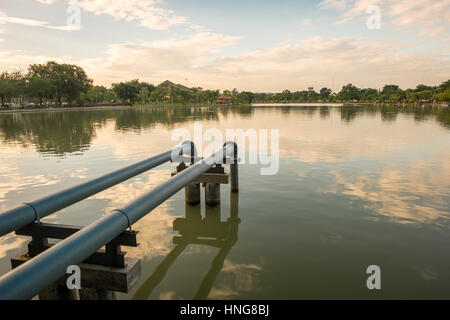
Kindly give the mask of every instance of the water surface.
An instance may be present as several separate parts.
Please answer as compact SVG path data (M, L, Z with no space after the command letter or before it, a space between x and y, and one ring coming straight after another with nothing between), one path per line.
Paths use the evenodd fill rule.
M345 107L315 106L244 106L228 108L126 108L94 110L0 114L0 212L5 210L165 151L172 145L171 132L182 127L193 131L194 121L202 121L204 129L217 128L223 131L230 128L280 130L280 170L276 176L261 176L258 165L241 165L240 170L240 197L230 197L228 186L222 186L222 205L218 208L186 207L182 190L134 226L139 232L140 248L126 248L128 255L142 258L143 270L140 283L133 292L119 297L142 299L188 299L192 298L231 299L406 298L450 298L450 114L448 110L427 108L411 109L356 106ZM124 205L170 177L174 165L166 164L48 217L45 221L86 226L116 208ZM220 249L209 245L193 244L175 247L172 238L180 236L173 228L174 219L187 216L187 232L200 232L199 220L204 219L210 229L220 232L219 221L226 222L230 215L235 218L230 239ZM0 238L0 275L10 270L10 258L24 251L28 239L10 234ZM366 288L366 268L374 263L382 269L382 291L373 292Z

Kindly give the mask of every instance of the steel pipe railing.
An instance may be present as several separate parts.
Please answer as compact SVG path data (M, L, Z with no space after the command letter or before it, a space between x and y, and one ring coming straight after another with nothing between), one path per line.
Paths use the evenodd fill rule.
M23 204L15 208L0 214L0 237L27 225L80 201L151 169L169 161L173 155L189 154L188 155L197 153L193 144L190 140L185 142L171 150L142 161L137 163L75 186L34 201Z
M112 240L125 230L158 206L181 189L190 183L203 173L210 169L216 163L222 163L224 158L233 156L235 146L234 142L228 142L220 150L210 157L196 163L141 197L120 209L114 210L108 215L100 219L64 240L0 278L0 300L11 299L30 299L65 274L68 266L79 264L104 245Z

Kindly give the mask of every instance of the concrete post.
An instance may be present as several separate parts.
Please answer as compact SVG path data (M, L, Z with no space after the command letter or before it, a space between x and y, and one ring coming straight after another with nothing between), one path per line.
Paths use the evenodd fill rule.
M80 300L117 300L117 297L115 292L108 290L100 288L85 288L80 290Z
M66 286L56 283L54 283L48 287L40 292L39 295L39 300L80 300L80 295L79 290L69 290Z
M215 206L219 204L220 204L220 184L206 184L205 187L205 199L206 205L211 206Z
M200 202L200 184L198 183L191 183L185 187L185 202L192 205L201 203Z
M230 183L232 193L238 193L239 191L239 184L238 169L238 165L236 162L235 164L231 164L230 167L231 185Z

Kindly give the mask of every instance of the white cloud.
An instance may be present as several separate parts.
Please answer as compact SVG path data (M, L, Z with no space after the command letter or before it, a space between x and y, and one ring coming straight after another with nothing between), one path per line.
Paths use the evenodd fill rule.
M424 170L428 167L424 161L420 161L409 163L405 163L403 170L397 170L389 168L382 171L378 178L370 177L362 175L346 176L337 171L330 172L336 177L336 183L334 192L341 192L346 195L353 197L359 198L367 202L366 206L378 214L385 216L398 223L425 223L443 227L442 220L448 220L449 216L445 195L448 190L448 183L444 182L450 177L450 167L446 158L441 162L437 160L437 167L436 171L432 171ZM410 190L414 190L414 195L409 194ZM420 203L415 200L421 199ZM339 186L339 191L337 191L337 186Z
M349 21L367 16L366 10L372 5L376 5L380 7L383 24L388 23L395 26L404 27L421 27L420 35L435 36L440 35L444 32L448 33L448 27L450 24L450 0L430 0L426 1L422 0L353 0L353 3L347 3L347 8L336 23L341 24L349 22ZM323 1L320 5L321 8L344 10L345 7L340 6L326 5L329 1ZM330 1L332 4L334 1Z
M425 27L425 28L421 30L419 34L423 36L435 37L438 36L443 36L448 38L450 35L448 28L449 27L441 26L432 26L428 27Z
M323 0L319 5L320 8L325 9L333 9L342 10L346 8L347 4L347 0Z
M36 0L39 2L45 4L52 4L58 1L59 0Z
M0 71L20 71L24 72L30 64L40 63L44 63L47 61L56 61L62 63L74 63L69 57L59 57L40 55L30 55L29 52L21 50L6 50L4 51L0 51Z
M256 50L233 56L223 57L219 55L225 47L238 43L242 38L207 32L195 34L187 38L174 38L166 40L118 43L110 45L103 56L81 60L68 57L55 58L44 56L33 56L22 51L0 51L1 69L15 70L20 69L25 70L30 63L40 63L53 59L62 62L68 62L80 65L97 84L108 85L112 83L136 78L156 84L167 79L180 83L185 83L185 79L189 79L189 85L212 89L231 89L263 91L298 90L312 86L316 88L331 85L331 79L335 78L335 89L339 90L341 86L349 82L361 87L371 87L378 88L387 83L395 83L404 88L414 88L418 83L437 84L448 79L450 68L449 58L445 51L429 48L425 51L418 51L415 43L382 40L370 41L347 37L335 38L312 37L295 43L281 43L277 46Z
M401 0L394 1L390 0L387 13L393 17L393 23L396 25L418 25L416 24L429 25L440 23L450 25L450 0L434 0L430 1L416 0Z
M345 23L351 20L361 16L366 15L366 13L367 9L371 6L377 5L381 5L384 0L356 0L353 4L349 6L349 9L344 12L340 21L337 22L340 24ZM382 14L383 16L383 12L382 10Z
M349 82L359 86L377 88L386 83L396 83L403 87L414 87L419 83L435 84L447 79L450 72L450 65L446 56L435 54L431 51L425 52L407 52L409 48L414 47L414 43L405 43L381 41L363 41L352 38L331 38L313 37L293 44L287 43L230 57L218 58L217 54L222 47L236 43L239 38L209 33L202 33L183 40L174 39L161 41L134 43L122 43L111 45L106 54L106 58L83 60L80 64L85 67L93 78L106 85L127 79L136 78L157 83L166 79L183 83L184 79L189 78L190 85L208 88L233 88L263 91L271 91L287 89L296 90L312 86L317 87L329 85L333 76L336 80L336 89Z
M71 26L53 26L48 24L48 22L31 19L27 19L21 18L11 17L5 14L4 12L0 11L0 24L10 23L14 24L18 24L31 27L39 27L56 30L65 31L75 31L80 29L79 27Z
M182 16L175 15L173 11L160 7L161 1L159 0L70 0L69 3L80 7L84 10L99 15L108 15L118 19L123 19L129 22L132 21L137 21L139 26L157 30L166 30L175 25L188 24L187 19Z
M208 60L213 59L218 52L220 48L237 43L241 38L212 33L197 33L189 38L183 39L174 39L146 42L130 43L119 43L110 45L106 53L106 58L89 59L81 62L88 70L92 72L94 79L99 79L104 83L109 83L137 77L155 82L171 79L174 81L183 81L187 78L192 79L197 78L199 86L204 84L200 82L206 78L200 76L203 71L201 66L206 64Z

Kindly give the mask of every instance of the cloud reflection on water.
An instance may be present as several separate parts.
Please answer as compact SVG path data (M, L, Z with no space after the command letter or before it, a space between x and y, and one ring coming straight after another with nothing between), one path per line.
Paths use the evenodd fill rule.
M203 120L204 129L217 128L223 132L230 128L280 128L280 157L290 169L295 170L294 181L288 181L293 188L290 192L295 193L297 184L307 184L318 188L312 192L322 199L330 200L329 194L343 196L348 201L359 200L374 220L385 216L395 224L429 224L434 226L447 227L450 216L450 155L449 122L446 114L438 116L436 111L381 110L377 108L330 108L326 107L276 108L253 108L245 107L241 110L217 108L190 108L173 110L151 109L93 111L47 116L43 114L0 117L0 195L0 210L6 210L18 204L78 183L132 163L163 151L174 144L170 139L171 130L182 127L193 131L194 120ZM171 170L166 166L137 177L96 195L71 209L51 216L51 221L64 223L68 221L83 225L102 215L135 199L156 185L168 179ZM146 263L153 263L153 259L167 255L173 246L173 219L184 212L182 197L166 202L133 226L138 231L139 248L126 248L130 256L145 257ZM260 277L265 273L259 264L243 263L242 256L227 258L208 298L223 299L244 297L261 289ZM25 247L26 239L10 235L0 238L0 258L4 263L15 250ZM328 233L318 237L322 244L344 246L349 239L346 234ZM179 299L179 291L164 291L159 294L160 299ZM202 255L208 250L198 246L185 250L188 255ZM438 277L432 266L420 273L427 279ZM62 116L64 124L75 120L68 128L57 125ZM52 132L46 132L46 126L53 126ZM261 177L249 178L254 184ZM280 215L293 214L284 210ZM264 184L257 184L261 188L265 188Z

